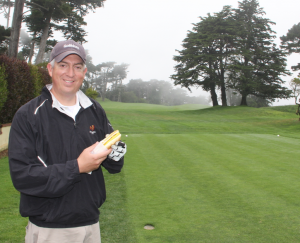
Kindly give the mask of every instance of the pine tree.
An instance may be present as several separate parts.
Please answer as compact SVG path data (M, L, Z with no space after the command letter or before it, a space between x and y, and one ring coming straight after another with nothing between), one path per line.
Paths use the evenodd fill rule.
M192 86L200 86L205 90L210 92L213 105L214 106L218 105L216 90L219 86L221 90L222 105L227 106L226 95L225 73L229 64L230 66L229 57L234 53L234 49L235 23L232 17L232 11L229 6L225 6L222 11L211 16L210 13L206 18L200 17L201 21L194 25L193 31L190 30L182 45L184 50L178 51L179 55L172 58L179 63L175 67L176 74L171 76L175 85L180 85L189 89Z
M288 33L280 38L282 42L281 41L282 46L281 47L288 51L289 54L296 53L300 53L300 23L297 23L299 24L293 26L292 28L288 30ZM292 66L292 70L296 71L299 70L300 70L300 64L299 62L296 66Z
M236 54L231 58L232 64L229 77L231 82L230 87L239 92L242 96L241 105L247 105L246 99L248 95L254 95L272 101L276 98L287 98L289 95L287 88L280 86L285 82L281 79L281 75L285 75L290 74L286 68L286 54L282 50L278 49L274 43L275 33L271 28L271 25L275 24L268 19L263 17L265 13L256 0L244 0L239 3L239 7L236 11L235 17L238 24L237 33L238 37L235 41L235 45L237 50Z

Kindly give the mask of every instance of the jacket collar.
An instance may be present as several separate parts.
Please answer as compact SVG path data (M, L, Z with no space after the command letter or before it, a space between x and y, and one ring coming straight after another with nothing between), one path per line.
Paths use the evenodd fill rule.
M80 90L76 93L79 102L82 108L83 107L85 109L89 107L93 104L89 98ZM50 93L52 97L52 107L54 108L58 108L60 107L57 99L56 98L50 91L52 88L52 84L47 84L46 86Z

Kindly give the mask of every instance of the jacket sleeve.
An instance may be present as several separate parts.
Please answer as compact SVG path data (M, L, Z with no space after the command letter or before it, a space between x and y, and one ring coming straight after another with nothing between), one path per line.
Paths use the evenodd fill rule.
M121 170L124 164L124 157L118 161L115 161L108 158L101 164L108 172L112 174L119 173ZM101 114L103 126L104 131L105 135L108 134L112 133L114 130L107 117L105 112L102 107L98 104L98 108L100 108L102 114Z
M42 160L37 157L35 133L34 128L27 119L27 116L21 112L17 112L13 120L10 132L9 141L9 164L12 181L15 188L22 193L33 196L51 198L62 196L71 190L76 182L80 181L80 175L77 160L68 161L64 164L56 164L47 166Z
M112 174L119 173L121 170L124 164L124 157L118 161L115 161L108 158L104 161L103 161L102 165L108 172Z

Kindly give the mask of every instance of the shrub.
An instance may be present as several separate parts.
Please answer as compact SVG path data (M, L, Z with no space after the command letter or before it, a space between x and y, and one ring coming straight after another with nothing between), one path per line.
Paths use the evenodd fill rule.
M34 97L36 97L40 95L43 87L47 84L50 84L51 82L51 78L49 75L47 70L42 67L36 65L28 64L30 68L30 75L31 75L33 79L34 93Z
M92 89L93 88L88 88L85 92L85 94L89 97L93 99L96 99L98 95L98 92Z
M43 62L36 65L37 66L47 71L47 68L48 62Z
M6 77L5 68L2 64L0 67L0 95L1 93L0 100L0 111L1 111L7 99L8 94L7 83Z
M2 55L0 58L0 65L4 66L6 72L7 78L7 84L8 94L6 102L4 103L5 108L0 111L0 123L10 123L15 113L18 109L20 107L34 97L33 92L34 89L33 86L32 78L30 74L30 70L28 64L24 61L19 60L14 58L10 58L6 56Z
M34 97L38 97L36 96L40 95L42 89L44 85L43 84L42 75L39 71L39 68L37 66L30 64L29 65L30 69L30 73L33 79L34 93Z
M52 80L48 72L48 70L42 67L38 66L39 73L40 73L43 84L44 87L47 84L51 84L52 82Z
M7 123L11 122L16 111L23 105L41 93L41 90L44 85L51 83L51 78L49 75L47 70L42 67L38 67L33 65L29 65L24 61L19 60L15 58L10 58L4 55L0 55L0 91L1 95L0 100L0 124Z

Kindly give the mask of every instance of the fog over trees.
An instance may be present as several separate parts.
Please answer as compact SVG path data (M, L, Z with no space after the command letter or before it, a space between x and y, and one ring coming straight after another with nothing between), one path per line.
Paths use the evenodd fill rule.
M221 11L200 18L200 22L193 24L182 44L183 49L177 52L173 59L177 63L174 68L174 73L170 75L171 81L152 79L147 80L137 79L126 80L130 63L119 63L112 61L106 61L96 64L92 63L92 58L89 54L86 63L88 70L82 90L92 89L98 93L102 100L108 99L121 102L137 102L167 105L179 105L187 103L209 104L226 106L243 105L258 107L270 105L275 99L295 97L295 102L299 95L299 79L295 78L289 84L290 90L284 86L283 77L290 75L286 61L287 56L294 53L300 53L300 23L294 25L288 30L286 35L280 37L282 45L278 46L273 42L277 35L271 28L275 23L265 17L264 9L260 7L258 0L243 0L238 2L238 9L225 5ZM52 0L47 1L37 0L26 1L22 0L6 0L0 2L0 8L8 24L10 17L13 21L11 28L0 26L0 54L5 54L11 57L16 57L29 63L41 64L48 61L51 50L57 42L54 33L60 32L65 39L70 39L82 43L86 42L87 32L83 29L86 24L84 17L90 12L104 6L105 0L70 1ZM191 97L188 91L195 87L210 93L210 97L203 96ZM293 71L300 71L300 63L291 66ZM21 30L21 23L25 23L27 30ZM14 9L13 16L10 8Z

